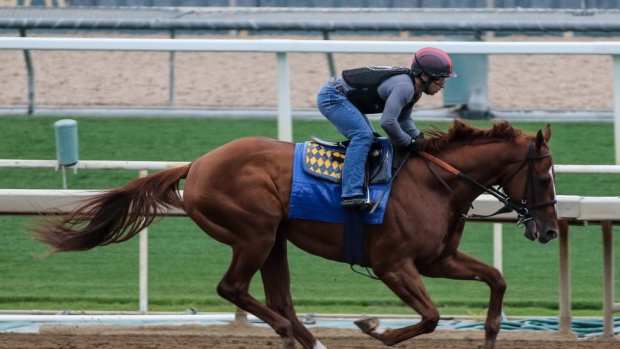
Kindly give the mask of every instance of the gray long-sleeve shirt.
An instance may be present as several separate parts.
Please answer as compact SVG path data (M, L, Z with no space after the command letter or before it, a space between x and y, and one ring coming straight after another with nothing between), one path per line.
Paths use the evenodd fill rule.
M381 126L395 146L406 146L410 144L413 138L418 136L420 133L411 117L412 105L406 106L414 99L415 89L414 84L409 76L403 74L391 77L387 79L379 85L378 90L379 96L385 100L385 106L380 121Z
M380 84L377 90L378 94L385 102L385 106L380 121L381 126L393 144L397 146L407 146L411 143L412 139L418 136L420 132L411 118L412 106L406 106L414 99L415 88L411 78L404 74L393 76L387 79ZM336 81L343 86L346 92L354 88L350 86L341 78Z

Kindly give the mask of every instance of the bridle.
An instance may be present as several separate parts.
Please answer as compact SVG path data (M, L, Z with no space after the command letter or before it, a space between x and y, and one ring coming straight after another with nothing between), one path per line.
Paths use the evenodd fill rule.
M517 212L517 225L529 225L534 224L534 215L536 210L545 207L556 204L557 199L541 202L536 202L536 177L534 171L535 162L545 158L551 157L550 152L542 154L537 154L534 141L530 141L528 145L528 154L515 171L504 180L504 184L500 185L496 188L483 185L471 177L444 161L424 151L418 151L417 154L428 161L433 163L441 168L498 199L504 206L492 214L486 215L478 215L476 214L468 216L463 213L461 218L488 218L496 215L513 211ZM516 177L516 175L527 165L527 179L522 198L520 202L514 202L502 189ZM389 182L390 186L411 155L411 151L408 151L395 170ZM354 269L353 264L351 264L351 269L355 272L373 279L379 280L366 266L366 273L361 272ZM452 192L452 188L429 166L429 169L441 184ZM375 203L370 211L371 214L376 210L386 192L384 191L377 202ZM529 236L528 230L525 235L531 240L535 240L535 236ZM555 174L552 163L551 169L553 178L555 181Z
M558 202L555 198L552 200L540 202L536 202L536 177L534 171L534 163L539 160L550 157L552 156L549 152L542 154L536 154L536 147L533 141L530 141L528 148L528 153L527 157L513 174L512 174L505 179L506 183L510 182L516 175L518 173L527 165L527 176L526 185L524 189L523 198L520 204L520 209L525 211L525 215L531 216L530 212L534 212L538 209L556 204ZM551 169L552 173L552 178L555 179L555 174L552 163ZM500 188L505 187L505 185L500 185Z
M552 156L549 152L542 154L537 154L535 142L530 140L527 156L515 171L504 180L504 184L502 184L497 188L486 186L442 160L428 153L422 151L418 152L421 157L431 162L462 179L474 186L491 195L498 199L504 206L492 214L486 215L472 215L464 218L482 218L491 217L503 213L515 211L518 217L517 224L527 225L533 222L535 213L538 209L556 204L556 199L540 202L536 202L536 177L534 171L535 162ZM504 191L503 188L512 181L521 170L527 166L527 177L523 195L520 202L513 201ZM443 185L450 189L446 182L438 176L435 172L431 171ZM552 165L552 173L554 179L555 177Z

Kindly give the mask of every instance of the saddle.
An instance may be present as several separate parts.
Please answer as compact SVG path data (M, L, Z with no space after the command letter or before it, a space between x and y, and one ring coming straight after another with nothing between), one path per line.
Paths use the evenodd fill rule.
M344 232L343 255L345 260L351 264L363 264L365 260L364 250L365 238L363 226L367 224L382 224L391 190L393 171L392 165L399 162L393 159L395 153L390 142L387 138L380 138L372 145L367 162L366 173L368 192L371 201L378 204L372 211L365 211L345 209L341 206L341 183L343 165L346 154L346 147L349 142L332 142L314 138L310 141L295 144L290 198L288 209L288 219L313 220L344 225Z
M304 143L303 158L303 168L306 173L315 177L336 183L340 183L342 178L342 171L344 160L346 156L346 151L349 141L337 142L328 141L313 137L311 140ZM371 147L366 164L366 176L368 184L377 184L388 183L392 175L392 157L393 152L391 144L387 138L376 138Z

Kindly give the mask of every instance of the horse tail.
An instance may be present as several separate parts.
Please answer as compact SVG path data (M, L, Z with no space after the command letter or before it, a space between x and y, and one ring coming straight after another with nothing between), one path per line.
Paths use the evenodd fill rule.
M52 247L53 252L88 250L100 246L127 241L153 222L156 217L170 207L183 208L183 202L179 192L179 181L186 177L189 171L190 165L170 169L131 181L125 186L102 193L88 200L71 213L56 219L51 219L33 230L36 239Z

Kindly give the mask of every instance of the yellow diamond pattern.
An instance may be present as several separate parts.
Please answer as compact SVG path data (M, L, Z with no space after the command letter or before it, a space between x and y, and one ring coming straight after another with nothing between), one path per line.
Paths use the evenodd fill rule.
M319 144L313 143L311 142L306 145L305 163L305 167L314 173L322 177L330 178L337 181L341 180L342 174L343 163L345 156L344 152L325 147Z

